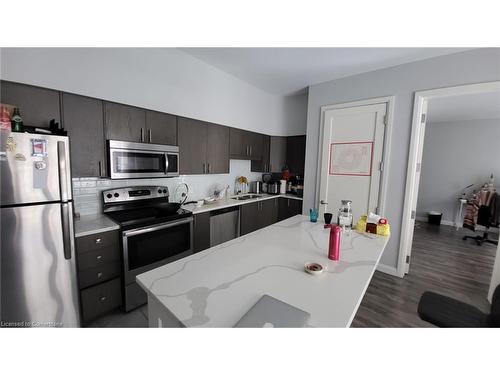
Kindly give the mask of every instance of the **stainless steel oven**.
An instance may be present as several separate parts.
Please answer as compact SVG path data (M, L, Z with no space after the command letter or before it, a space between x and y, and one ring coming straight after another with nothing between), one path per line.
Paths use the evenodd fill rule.
M191 255L193 252L193 219L191 215L190 217L144 227L122 230L122 237L123 261L124 273L125 295L125 310L128 311L136 307L146 303L146 295L135 282L136 276L140 274L184 257Z
M179 175L179 150L178 146L130 142L109 140L108 145L109 168L111 179L148 178L163 177L173 177Z

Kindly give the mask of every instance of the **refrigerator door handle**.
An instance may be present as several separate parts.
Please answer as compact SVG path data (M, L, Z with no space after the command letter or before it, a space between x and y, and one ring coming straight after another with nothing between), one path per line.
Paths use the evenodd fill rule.
M66 203L61 203L61 213L62 229L63 243L64 255L65 259L71 259L73 251L74 246L72 228L72 215L73 217L72 202Z
M61 201L64 202L68 201L69 197L68 190L68 178L67 171L69 166L68 166L66 158L66 145L64 141L58 141L57 144L58 166L59 172L59 177L60 193Z

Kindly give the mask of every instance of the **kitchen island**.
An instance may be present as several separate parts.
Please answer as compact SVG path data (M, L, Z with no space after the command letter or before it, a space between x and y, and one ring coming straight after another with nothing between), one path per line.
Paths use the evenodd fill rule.
M355 315L389 238L371 234L354 232L342 236L340 261L330 261L327 257L329 229L323 229L323 222L311 223L307 216L298 215L288 219L137 276L137 282L148 294L149 327L233 327L239 320L261 297L266 294L310 313L309 327L349 327ZM304 263L315 262L327 267L320 275L310 275L304 271Z

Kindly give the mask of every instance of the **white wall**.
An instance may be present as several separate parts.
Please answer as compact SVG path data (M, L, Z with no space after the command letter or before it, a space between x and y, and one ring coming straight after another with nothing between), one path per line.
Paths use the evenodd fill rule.
M307 101L304 95L289 97L274 96L263 91L177 49L166 48L3 48L0 51L0 75L2 79L41 86L165 112L273 135L294 135L305 134Z
M320 110L321 106L384 96L395 96L394 124L392 138L390 166L386 171L389 175L388 200L385 214L392 226L392 235L380 263L388 267L397 267L403 206L414 95L415 91L489 81L500 80L500 49L479 49L416 62L318 84L310 87L307 116L307 140L305 174L304 211L316 204L316 179L319 148Z
M308 95L309 94L306 93L300 94L284 97L282 101L282 117L281 121L284 125L283 135L302 135L306 134L307 115Z
M476 184L476 189L488 181L491 173L498 178L496 182L500 182L500 120L491 120L460 121L452 122L429 123L426 127L422 164L422 169L417 207L417 216L425 217L430 209L443 212L443 221L455 223L458 206L458 197L463 193L463 188L471 184Z

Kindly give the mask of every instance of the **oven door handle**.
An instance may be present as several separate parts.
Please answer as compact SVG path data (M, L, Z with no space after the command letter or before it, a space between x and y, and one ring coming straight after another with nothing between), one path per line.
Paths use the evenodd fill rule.
M130 230L126 231L123 232L123 237L130 237L142 234L156 231L176 226L192 222L193 218L191 217L187 218L170 222L166 224L150 226L150 227L135 229Z

